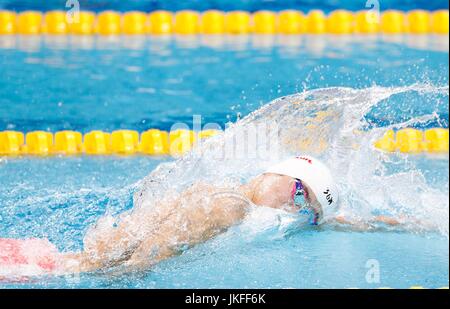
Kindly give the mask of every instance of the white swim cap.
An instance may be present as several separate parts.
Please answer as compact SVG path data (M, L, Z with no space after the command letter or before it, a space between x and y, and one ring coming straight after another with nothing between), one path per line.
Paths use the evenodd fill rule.
M314 193L318 201L322 205L322 210L324 215L336 209L338 200L338 191L330 171L325 165L315 158L308 156L297 156L297 157L286 160L268 169L265 173L271 173L288 176L304 181Z

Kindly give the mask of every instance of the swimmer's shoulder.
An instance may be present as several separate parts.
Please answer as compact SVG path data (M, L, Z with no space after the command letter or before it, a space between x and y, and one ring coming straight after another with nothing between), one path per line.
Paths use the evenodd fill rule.
M204 181L200 181L192 184L187 188L186 192L201 192L199 191L206 192L214 193L216 192L229 191L234 189L230 187L215 185Z

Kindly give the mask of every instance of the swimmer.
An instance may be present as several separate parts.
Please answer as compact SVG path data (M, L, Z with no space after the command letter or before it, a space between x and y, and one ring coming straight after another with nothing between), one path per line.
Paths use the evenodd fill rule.
M160 261L179 254L188 248L211 239L244 219L250 207L259 206L281 209L302 216L310 225L319 225L331 219L340 223L349 224L344 217L332 217L336 213L339 197L338 190L329 169L317 159L309 156L299 156L282 162L270 168L264 173L235 189L221 188L205 183L196 183L182 193L166 197L148 208L139 208L120 216L120 220L106 224L111 218L103 218L85 234L83 251L74 253L58 253L53 245L46 240L33 240L34 249L41 252L38 257L30 258L30 251L22 241L0 240L0 268L17 266L17 261L24 263L34 263L40 267L44 273L61 274L105 270L115 267L123 267L126 271L147 269ZM380 216L374 220L393 225L398 224L397 220Z

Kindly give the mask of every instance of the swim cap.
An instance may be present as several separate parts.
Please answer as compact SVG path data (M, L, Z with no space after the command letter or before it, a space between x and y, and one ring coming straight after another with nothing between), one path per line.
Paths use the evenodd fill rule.
M271 173L288 176L298 179L305 182L313 192L315 195L322 208L324 215L329 212L336 209L338 198L338 191L330 171L324 164L317 159L309 156L297 156L297 157L286 160L268 169L265 173Z

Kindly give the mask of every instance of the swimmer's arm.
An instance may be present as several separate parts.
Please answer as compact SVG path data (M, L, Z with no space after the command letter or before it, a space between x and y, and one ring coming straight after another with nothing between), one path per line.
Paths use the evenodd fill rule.
M84 251L76 253L65 254L63 261L68 272L77 270L81 272L92 271L124 263L128 265L144 268L152 265L163 259L178 253L179 249L173 243L183 243L189 247L215 236L243 218L248 201L243 198L229 197L226 192L216 190L211 186L200 184L195 184L189 189L182 193L179 198L163 200L154 205L152 212L134 212L120 220L117 226L106 231L89 231L85 238ZM208 193L214 197L207 208L198 207L197 198ZM185 225L189 228L186 231L180 228ZM142 240L142 235L146 236Z
M376 223L382 223L387 225L394 226L401 225L402 223L397 219L392 217L384 216L380 216L377 216L372 219L371 222Z
M375 217L368 221L366 222L371 223L382 223L393 226L401 224L398 220L392 217L384 216L375 216ZM343 216L337 216L336 219L337 222L341 224L351 224L356 222L354 220L353 222L348 220ZM356 221L357 224L360 221Z
M363 230L361 231L370 230L376 228L375 224L384 224L390 226L397 226L402 224L400 221L392 217L384 216L376 216L369 220L364 220L360 219L360 220L355 219L351 220L342 215L340 215L329 221L343 225L347 225L357 230Z
M205 206L201 202L195 203L196 188L186 194L188 201L183 198L183 203L190 205L190 207L180 207L178 212L174 214L160 225L158 230L147 239L140 246L126 263L127 269L146 269L160 261L181 253L186 249L198 244L206 241L218 235L239 222L244 218L249 202L241 195L231 192L226 192L218 190L209 190L210 200Z
M80 272L88 272L108 268L122 263L130 258L133 253L141 244L145 235L149 235L154 230L158 229L158 225L173 212L176 211L177 205L174 200L168 198L157 203L150 209L142 209L122 214L118 220L106 216L99 219L96 225L89 228L84 238L84 249L80 252L65 253L60 255L60 259L61 268L69 273ZM108 219L115 221L107 223Z

